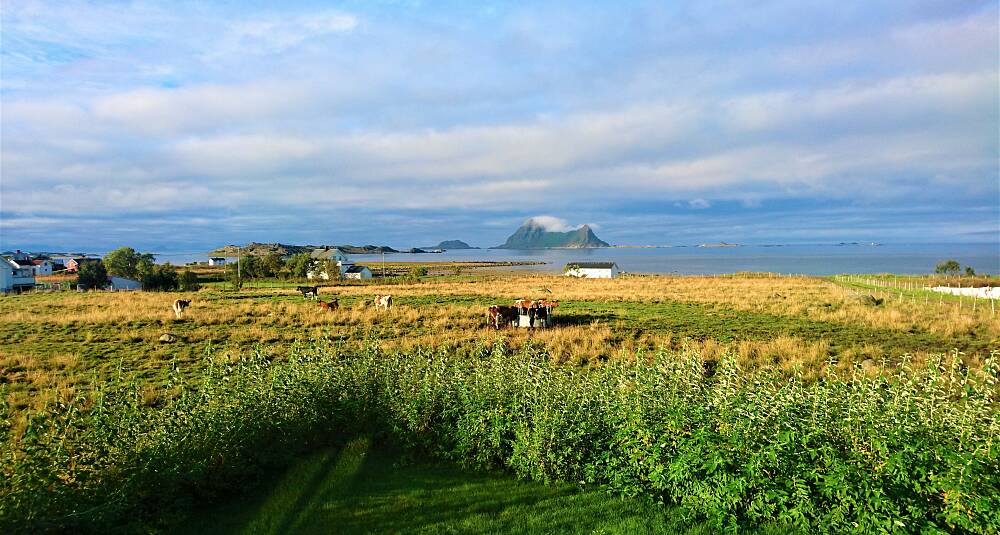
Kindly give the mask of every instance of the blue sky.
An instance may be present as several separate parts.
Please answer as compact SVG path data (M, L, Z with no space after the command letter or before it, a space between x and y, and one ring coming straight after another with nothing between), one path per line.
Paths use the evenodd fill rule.
M578 2L512 3L376 1L329 3L14 1L4 3L2 17L0 248L65 248L102 250L122 244L156 251L197 250L234 242L430 244L455 238L486 246L498 244L529 216L548 215L554 228L591 223L603 239L620 244L824 242L987 242L1000 240L998 17L997 2Z

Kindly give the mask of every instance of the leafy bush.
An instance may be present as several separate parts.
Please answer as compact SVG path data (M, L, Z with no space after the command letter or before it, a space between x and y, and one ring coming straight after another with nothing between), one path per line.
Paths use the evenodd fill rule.
M147 291L170 291L177 290L180 285L179 277L174 267L170 263L159 265L155 265L143 276L143 289Z
M814 382L742 373L729 357L708 377L697 354L660 352L585 370L557 365L529 350L511 356L501 343L481 346L471 357L456 358L443 351L384 354L374 345L362 354L339 354L324 346L298 347L292 361L278 365L259 355L223 368L211 368L197 388L180 383L179 374L164 388L182 391L158 409L144 407L137 382L105 386L91 396L27 415L26 425L18 425L0 390L0 457L0 531L120 529L127 519L164 518L192 503L240 489L264 465L284 462L297 450L376 428L412 450L478 467L502 468L532 479L578 481L585 485L605 485L626 496L643 496L680 506L694 517L709 519L719 531L775 521L808 532L931 532L996 533L1000 526L1000 427L997 410L998 354L994 353L979 371L965 369L957 355L911 371L908 365L870 377L859 369L850 377L833 374Z
M190 270L185 270L181 275L179 281L179 286L182 291L198 291L201 286L198 276Z
M77 285L87 290L104 288L108 283L108 275L103 262L97 261L91 262L84 262L79 265L77 280Z

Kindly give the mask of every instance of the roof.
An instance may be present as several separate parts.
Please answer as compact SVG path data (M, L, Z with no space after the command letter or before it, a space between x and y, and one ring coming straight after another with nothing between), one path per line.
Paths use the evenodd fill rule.
M212 260L225 260L225 257L222 257L214 256L209 258Z
M347 258L346 256L340 249L336 248L331 248L327 249L316 249L312 250L310 254L311 258L318 259L333 259L339 256Z
M79 263L88 262L99 262L103 260L101 258L91 257L76 257L69 259L76 261L79 265Z
M345 270L345 273L360 273L367 269L369 269L365 266L361 266L353 265L351 266Z
M575 269L611 269L617 265L613 262L573 262L571 263L567 263L565 267L566 270Z

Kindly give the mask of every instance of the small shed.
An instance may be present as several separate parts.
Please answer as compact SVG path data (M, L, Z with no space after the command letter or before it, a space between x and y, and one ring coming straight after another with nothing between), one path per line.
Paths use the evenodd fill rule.
M620 275L621 271L615 262L575 262L566 264L563 273L567 276L582 278L615 279Z
M368 279L372 278L372 274L368 267L355 265L351 265L345 269L343 274L344 278L351 279Z
M116 276L108 276L109 288L113 291L134 291L141 290L143 286L141 282L134 280Z
M222 257L210 257L208 261L208 266L223 266L227 264L226 258Z

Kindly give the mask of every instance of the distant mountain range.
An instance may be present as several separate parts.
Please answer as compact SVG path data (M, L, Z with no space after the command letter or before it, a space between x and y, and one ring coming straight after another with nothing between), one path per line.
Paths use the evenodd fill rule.
M341 245L293 245L277 243L260 243L252 242L244 246L228 245L215 249L207 254L212 255L235 257L239 252L244 255L263 256L274 253L284 256L310 252L315 249L336 248L347 254L357 254L394 253L399 251L387 246L363 245L365 246Z
M566 232L552 231L533 219L529 220L507 239L505 243L493 248L498 249L535 249L558 248L591 248L610 247L610 245L597 237L588 225L584 225L575 230Z

